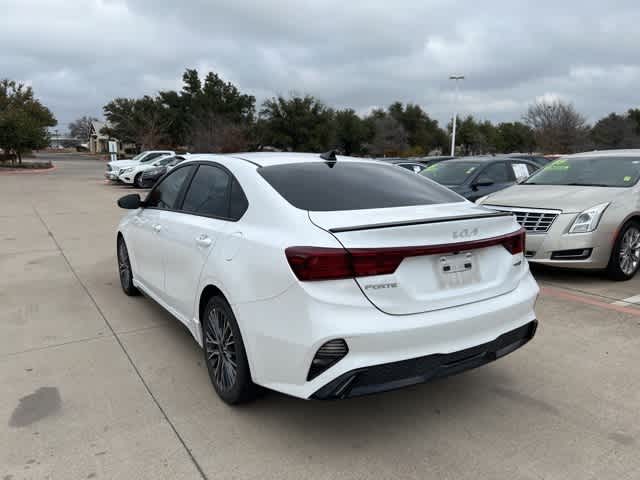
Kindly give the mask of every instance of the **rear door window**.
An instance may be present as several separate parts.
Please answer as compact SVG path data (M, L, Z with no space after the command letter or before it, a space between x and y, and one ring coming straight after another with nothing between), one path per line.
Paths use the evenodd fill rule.
M506 162L497 162L499 163L494 163L488 166L483 170L482 174L483 178L485 176L489 178L495 183L506 183L515 181L515 176L513 171Z
M339 161L335 163L311 162L268 166L257 169L261 176L285 199L296 208L311 211L333 211L386 208L458 202L465 201L453 192L406 169L384 164L348 161Z
M229 200L231 179L228 173L221 168L211 165L200 165L185 196L182 208L185 212L193 213L220 218L228 218L229 214Z

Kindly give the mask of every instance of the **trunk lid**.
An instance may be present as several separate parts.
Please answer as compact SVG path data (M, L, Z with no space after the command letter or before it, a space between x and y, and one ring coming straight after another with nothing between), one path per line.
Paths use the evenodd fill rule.
M433 253L406 256L392 274L355 277L355 280L369 301L384 313L399 315L419 313L462 305L501 295L515 289L522 275L524 258L522 254L513 255L498 241L483 242L488 239L496 239L520 229L513 216L497 212L465 202L458 203L365 210L317 212L309 212L310 220L319 227L333 234L345 248L353 253L362 249L381 249L444 246ZM432 252L432 247L421 250Z

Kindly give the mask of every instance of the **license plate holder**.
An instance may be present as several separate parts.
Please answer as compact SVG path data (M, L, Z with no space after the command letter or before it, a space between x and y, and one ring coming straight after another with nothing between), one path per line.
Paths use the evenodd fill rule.
M463 252L450 255L441 256L439 264L440 272L445 275L462 272L471 271L473 268L474 261L472 252Z

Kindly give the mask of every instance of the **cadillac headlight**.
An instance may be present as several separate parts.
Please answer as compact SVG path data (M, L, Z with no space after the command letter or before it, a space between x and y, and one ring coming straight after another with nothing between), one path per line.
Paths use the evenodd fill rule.
M574 221L569 230L569 233L586 233L594 231L597 227L603 213L610 204L610 202L600 204L590 208L580 213Z

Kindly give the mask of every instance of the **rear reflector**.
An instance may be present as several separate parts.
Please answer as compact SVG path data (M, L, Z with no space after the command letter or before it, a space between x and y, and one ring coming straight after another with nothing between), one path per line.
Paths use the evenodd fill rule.
M525 230L521 229L509 234L487 239L439 245L389 248L352 249L300 246L290 247L285 250L286 257L293 271L299 280L305 281L339 279L388 274L392 274L406 257L453 253L502 245L513 255L523 253L525 240Z
M335 364L345 356L346 356L349 350L345 340L341 339L334 339L322 345L315 355L309 370L307 380L311 380Z

